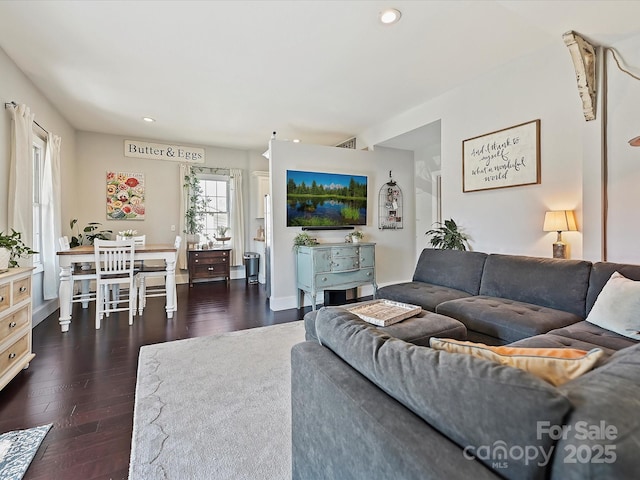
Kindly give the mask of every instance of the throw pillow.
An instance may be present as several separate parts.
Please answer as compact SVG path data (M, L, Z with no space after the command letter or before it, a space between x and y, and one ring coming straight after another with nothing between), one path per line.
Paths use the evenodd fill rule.
M560 385L589 371L604 354L602 350L598 348L587 351L574 349L556 348L536 348L508 347L504 346L496 347L483 344L457 340L432 338L430 344L432 348L453 353L469 354L475 357L492 361L524 370L556 386Z
M587 317L586 321L603 328L633 339L640 340L640 286L640 282L628 279L616 271L611 276L599 294L592 308Z

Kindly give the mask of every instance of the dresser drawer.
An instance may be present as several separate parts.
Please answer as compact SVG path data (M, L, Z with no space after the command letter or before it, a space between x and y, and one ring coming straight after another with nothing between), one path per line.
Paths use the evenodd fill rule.
M199 251L197 252L190 252L190 260L196 261L200 263L207 261L226 261L229 256L229 251Z
M329 273L317 274L315 277L316 285L319 290L323 290L329 287L336 288L353 283L364 283L371 282L374 277L374 269L363 269L361 270L349 271L337 273Z
M19 280L16 280L13 284L13 303L14 305L30 297L31 295L31 277L27 277Z
M332 259L332 263L331 272L343 272L347 271L356 270L360 268L359 256L346 256L344 257L335 257Z
M26 305L19 310L1 319L0 320L0 338L6 338L12 335L30 323L29 310L29 306Z
M226 265L218 264L199 264L194 266L193 271L194 278L203 278L212 277L227 276L227 269Z
M4 284L0 286L0 312L10 307L11 303L10 294L10 284Z
M0 352L0 375L4 374L8 370L15 364L17 363L25 356L29 353L29 332L28 332L11 345Z

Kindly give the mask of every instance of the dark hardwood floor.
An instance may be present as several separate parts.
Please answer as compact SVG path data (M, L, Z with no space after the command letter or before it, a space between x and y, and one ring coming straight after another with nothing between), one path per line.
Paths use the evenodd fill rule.
M133 327L128 325L126 313L114 314L104 319L100 331L94 328L94 305L84 311L79 304L74 304L69 333L60 333L57 311L33 329L33 349L36 356L28 369L23 371L0 392L0 433L53 423L26 475L24 480L57 479L126 479L128 475L138 355L141 346L180 339L209 335L299 320L306 311L290 310L273 312L269 309L263 286L246 284L244 280L232 280L228 288L224 282L199 283L190 288L186 285L178 285L178 310L172 320L167 319L164 310L164 298L149 298L143 316L136 317Z

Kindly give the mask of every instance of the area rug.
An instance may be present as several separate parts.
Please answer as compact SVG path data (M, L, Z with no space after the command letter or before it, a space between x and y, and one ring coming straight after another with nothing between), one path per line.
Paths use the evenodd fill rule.
M213 336L182 340L141 347L139 359L129 480L168 479L286 479L291 477L290 348L305 339L303 321L251 329Z
M18 480L22 479L37 451L42 441L52 426L52 424L49 424L24 430L11 431L0 435L0 479L5 480Z

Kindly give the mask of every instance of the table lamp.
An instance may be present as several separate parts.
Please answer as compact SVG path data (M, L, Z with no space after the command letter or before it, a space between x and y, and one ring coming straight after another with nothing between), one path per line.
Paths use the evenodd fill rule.
M547 232L556 231L557 233L557 237L556 241L553 245L553 258L566 258L566 245L562 240L561 232L566 231L577 231L577 229L574 212L570 210L563 210L559 211L546 211L545 216L543 230Z

